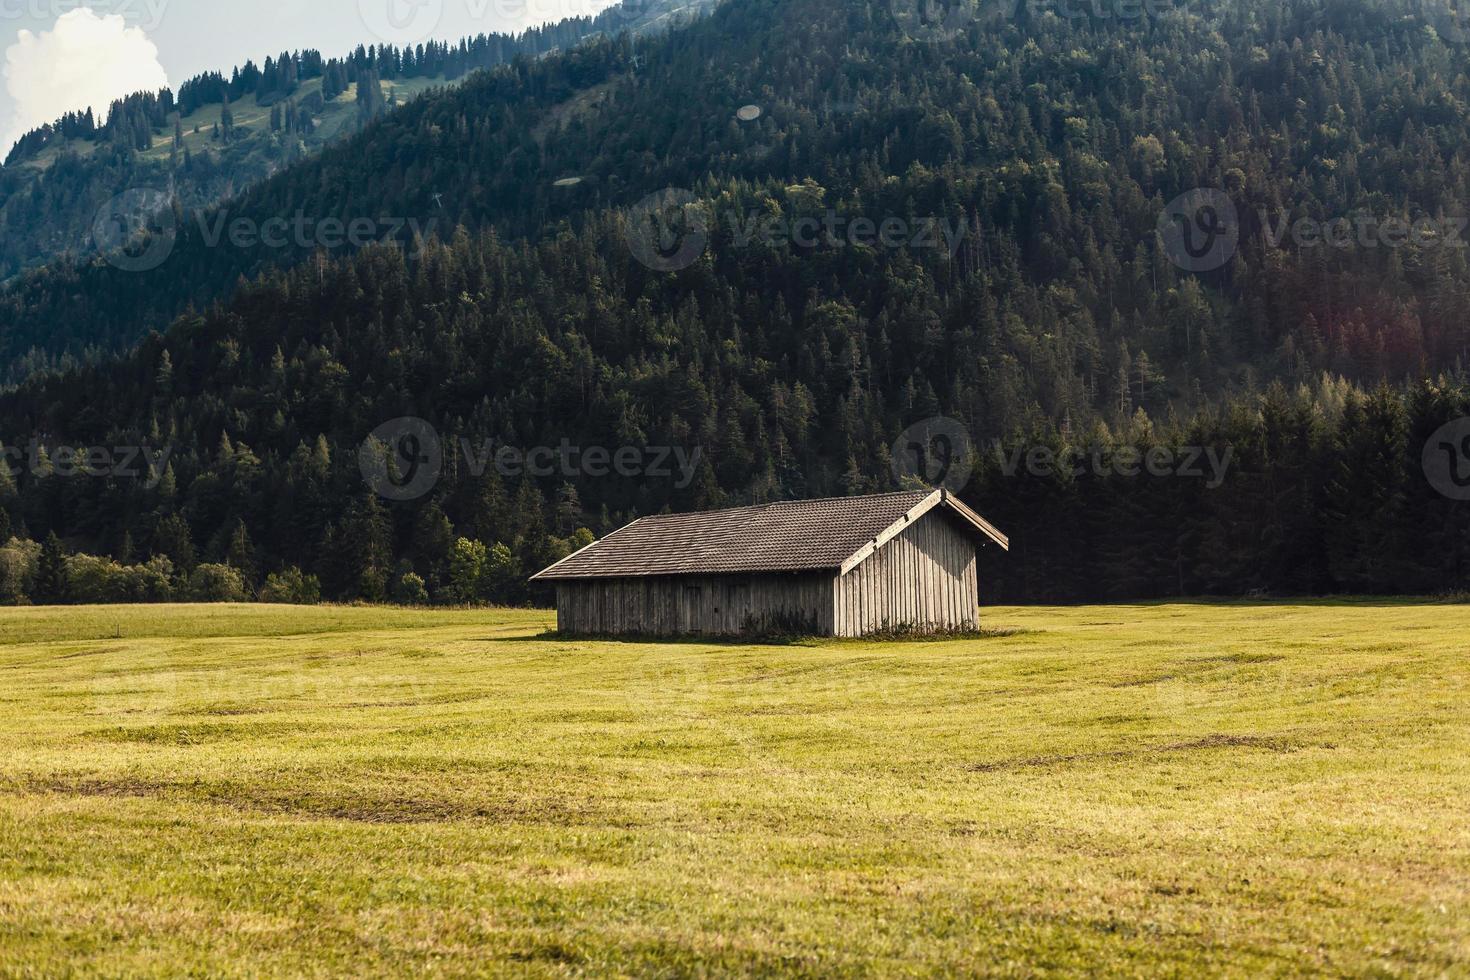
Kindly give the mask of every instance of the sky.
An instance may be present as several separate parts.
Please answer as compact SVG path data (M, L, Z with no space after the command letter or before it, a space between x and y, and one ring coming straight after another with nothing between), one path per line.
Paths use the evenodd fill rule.
M430 39L453 40L478 33L513 31L574 16L596 14L613 0L0 0L0 45L5 48L0 77L0 160L20 135L69 111L90 107L101 116L112 100L137 90L173 87L201 72L217 69L227 74L234 66L290 50L314 47L328 56L343 54L360 44L387 42L401 45Z

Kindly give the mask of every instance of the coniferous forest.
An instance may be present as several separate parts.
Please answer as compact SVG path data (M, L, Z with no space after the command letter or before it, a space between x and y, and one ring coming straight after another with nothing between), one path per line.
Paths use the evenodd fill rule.
M210 208L358 130L419 92L453 86L476 71L569 48L592 36L649 31L671 19L670 8L685 6L678 0L628 0L595 16L572 17L516 34L483 34L454 43L430 40L416 45L364 44L342 57L327 57L317 50L288 51L223 72L208 72L186 80L175 91L138 92L113 101L104 114L87 109L71 112L24 135L9 152L0 173L0 277L7 278L68 253L94 255L93 226L101 208L116 195L148 190L167 197L171 206L196 211Z
M174 203L167 258L142 272L95 254L68 254L13 281L0 296L0 342L13 382L0 397L0 440L13 452L0 503L0 600L67 601L258 596L273 600L540 601L525 576L640 513L896 488L907 478L894 460L911 425L945 416L969 434L960 494L1013 538L1010 554L981 554L986 600L1043 601L1199 595L1448 592L1470 588L1470 519L1460 498L1459 420L1470 413L1470 281L1461 216L1470 212L1470 93L1464 36L1433 4L1197 2L1106 19L1030 3L938 32L918 30L897 4L801 0L728 0L708 17L660 36L600 35L572 49L491 69L380 115L360 131L200 214ZM472 465L461 445L672 448L692 465L671 475L510 472ZM364 479L364 440L386 422L424 418L445 450L441 477L413 500L391 500ZM416 219L423 233L355 249L308 241L279 248L209 240L217 218ZM1239 242L1217 267L1190 270L1160 230L1170 202L1203 187L1232 202ZM637 233L641 201L676 187L702 246L677 263L648 262ZM154 475L68 475L56 447L168 448ZM946 227L953 236L750 235L750 229L837 226ZM1155 473L1139 463L1156 450L1182 465ZM1431 231L1394 237L1393 222Z

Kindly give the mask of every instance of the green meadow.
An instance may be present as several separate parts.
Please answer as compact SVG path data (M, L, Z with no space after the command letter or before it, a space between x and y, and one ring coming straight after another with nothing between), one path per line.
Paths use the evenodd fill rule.
M543 611L203 606L0 609L0 975L444 975L989 974L1466 976L1470 958L1470 606L1386 601L986 609L984 637L927 642L815 642L783 646L557 640Z

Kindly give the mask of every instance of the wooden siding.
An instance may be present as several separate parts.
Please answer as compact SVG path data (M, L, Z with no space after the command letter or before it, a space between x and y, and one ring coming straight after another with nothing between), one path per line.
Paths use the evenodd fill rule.
M575 634L674 636L685 635L733 636L764 633L812 633L831 636L833 629L833 574L826 573L713 576L654 576L557 581L558 630Z
M853 637L898 628L928 631L978 628L978 589L976 551L973 537L959 529L949 516L932 511L835 582L835 635Z

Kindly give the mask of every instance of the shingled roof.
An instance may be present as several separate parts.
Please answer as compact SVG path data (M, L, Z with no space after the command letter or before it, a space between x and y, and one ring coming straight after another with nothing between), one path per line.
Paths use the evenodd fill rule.
M977 535L1008 549L1008 539L967 506L942 489L854 497L781 502L709 512L661 515L641 518L540 572L532 580L556 580L697 574L821 571L845 572L936 506L947 509Z

